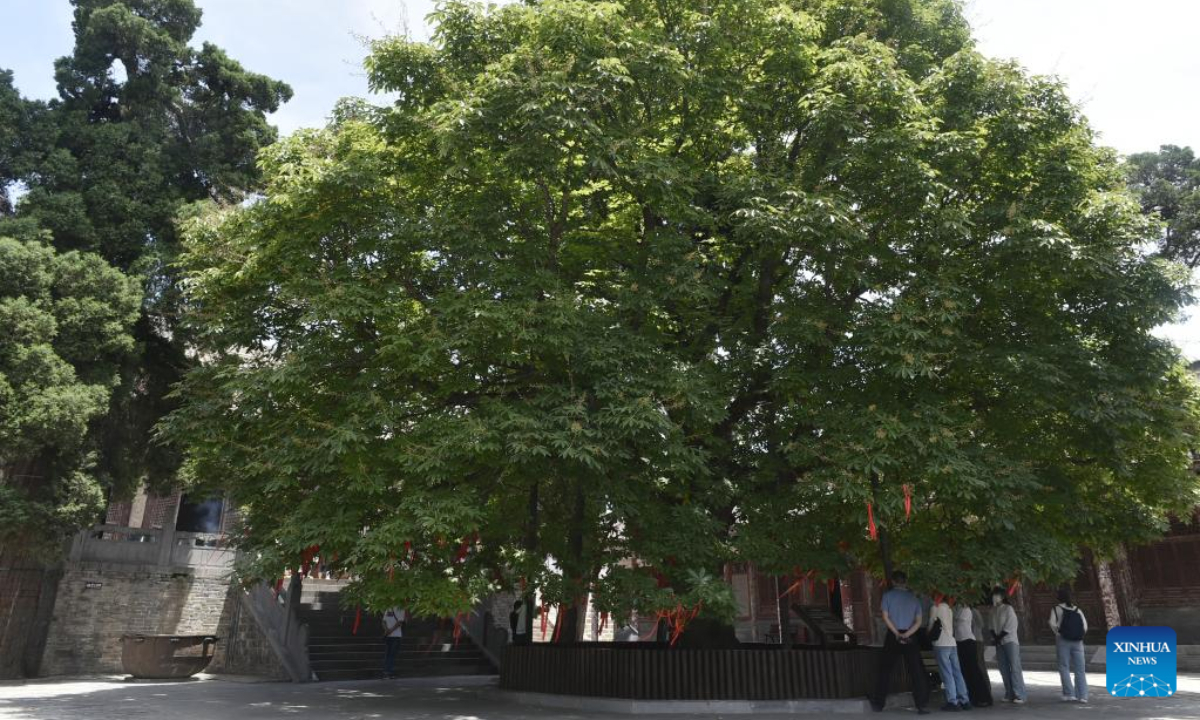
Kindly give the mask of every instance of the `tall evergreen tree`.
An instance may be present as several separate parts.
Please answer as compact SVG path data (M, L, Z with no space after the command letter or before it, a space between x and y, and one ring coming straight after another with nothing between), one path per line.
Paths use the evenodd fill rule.
M12 71L0 69L0 220L16 211L12 193L16 182L28 172L28 163L46 137L38 131L42 126L37 120L45 104L23 98L13 83Z
M179 295L172 266L178 251L177 217L185 204L206 199L232 203L245 197L257 185L256 154L276 139L276 132L264 117L292 96L288 85L247 70L209 42L197 49L188 44L202 21L194 0L74 0L75 51L54 64L59 94L39 121L48 141L19 175L28 187L18 213L49 231L59 251L93 251L141 281L144 289L143 308L135 329L137 347L124 367L108 415L96 424L93 440L100 454L99 472L119 495L144 482L160 485L173 481L177 454L152 440L153 426L172 406L166 395L189 364L178 322Z
M104 492L95 470L94 446L89 440L89 425L106 413L120 365L134 345L130 330L138 312L140 296L136 283L93 253L57 253L40 237L13 238L0 236L0 327L5 328L0 350L0 563L19 558L53 558L65 536L93 520L103 506Z

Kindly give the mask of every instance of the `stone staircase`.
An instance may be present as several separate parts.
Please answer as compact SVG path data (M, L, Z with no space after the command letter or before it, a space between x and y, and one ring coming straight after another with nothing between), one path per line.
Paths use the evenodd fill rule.
M353 633L356 611L354 607L343 608L339 602L339 592L344 582L308 579L304 583L298 609L299 621L308 625L308 652L310 668L316 679L323 681L382 678L385 645L380 616L363 611L357 634ZM395 662L395 674L400 677L416 677L495 674L497 670L464 632L455 644L452 622L417 618L407 622L401 648Z

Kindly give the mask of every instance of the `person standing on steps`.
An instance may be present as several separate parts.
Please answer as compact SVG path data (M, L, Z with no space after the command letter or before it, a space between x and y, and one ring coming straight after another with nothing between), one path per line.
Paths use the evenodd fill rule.
M384 678L395 678L395 659L402 645L403 629L408 616L407 610L401 607L394 607L387 610L384 614L382 620L384 640L385 641Z
M528 616L527 605L524 599L520 599L514 602L513 609L510 613L509 618L511 644L519 646L524 646L530 644L529 634L527 633L528 627Z
M888 630L881 653L875 695L870 699L873 710L882 711L885 705L890 687L891 676L897 659L903 658L911 681L914 703L919 714L928 714L929 691L919 647L915 635L922 626L921 601L907 588L907 575L901 571L894 571L891 578L893 588L884 593L881 605L883 618Z
M953 603L954 638L962 674L966 684L969 697L972 707L988 707L992 705L991 685L986 666L981 663L979 645L982 640L984 629L983 618L979 611L967 602Z
M940 709L948 711L971 710L971 705L966 684L962 671L957 651L957 643L954 636L954 615L949 600L940 593L935 593L930 611L928 634L938 666L947 703Z
M996 649L996 655L1005 690L1004 702L1009 702L1019 705L1024 704L1027 698L1021 663L1020 650L1017 634L1019 622L1015 611L1009 603L1007 594L1003 588L998 586L993 589L990 634L991 640Z
M1088 628L1086 618L1080 609L1074 604L1069 586L1063 585L1058 591L1059 604L1052 609L1049 621L1050 626L1056 637L1057 660L1062 691L1062 701L1088 703L1085 653L1083 640ZM1074 684L1072 684L1072 671L1074 675Z

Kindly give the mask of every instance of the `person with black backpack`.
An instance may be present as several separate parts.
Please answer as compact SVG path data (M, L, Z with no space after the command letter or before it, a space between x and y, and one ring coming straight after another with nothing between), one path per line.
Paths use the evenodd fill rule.
M1062 690L1062 702L1088 703L1088 692L1085 665L1086 661L1083 640L1087 630L1087 622L1083 613L1073 602L1070 587L1065 585L1058 590L1059 604L1052 609L1049 623L1056 636L1057 659ZM1072 670L1074 674L1074 684L1072 684Z

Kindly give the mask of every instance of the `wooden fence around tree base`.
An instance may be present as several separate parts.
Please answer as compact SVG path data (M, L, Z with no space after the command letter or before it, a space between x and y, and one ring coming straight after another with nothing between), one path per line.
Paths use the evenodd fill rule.
M674 649L635 643L589 643L558 646L546 644L508 647L500 676L501 688L512 691L643 700L773 700L862 698L873 690L878 666L878 649L861 647L844 649L792 648L759 645L727 650ZM909 686L900 662L891 689L895 693Z

